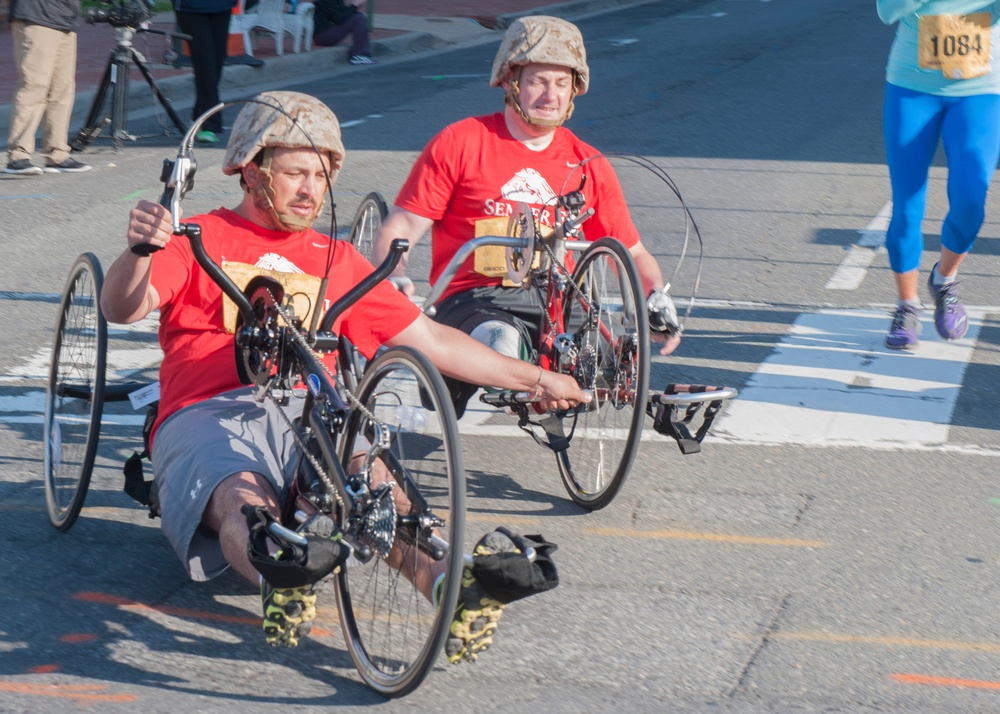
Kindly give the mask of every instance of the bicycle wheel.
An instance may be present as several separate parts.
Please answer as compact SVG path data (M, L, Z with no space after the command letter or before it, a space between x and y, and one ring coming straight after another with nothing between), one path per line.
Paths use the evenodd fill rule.
M349 236L350 241L367 259L371 260L374 237L388 213L387 203L379 192L371 192L361 202L356 212L351 228Z
M582 388L593 391L593 403L568 411L561 422L570 447L556 453L560 474L569 494L576 503L590 510L601 509L611 502L623 485L638 451L645 414L650 365L648 321L640 276L631 255L621 243L611 238L601 238L585 251L573 273L572 286L567 289L563 311L565 329L572 337L577 350L576 377Z
M447 636L458 597L464 558L465 479L453 406L440 374L422 354L405 348L390 349L370 364L355 396L364 407L352 409L341 445L341 458L347 473L357 472L359 457L351 457L379 441L379 431L388 447L378 456L378 462L394 475L393 491L363 513L341 518L341 527L371 545L375 555L364 563L353 557L338 576L336 590L341 621L350 655L366 684L385 696L401 696L416 688L433 666ZM445 576L437 597L441 607L432 606L429 595L439 575ZM386 477L368 477L368 487L375 489Z
M103 275L98 259L92 253L85 253L78 258L72 269L61 298L46 395L43 426L44 484L49 521L60 531L68 530L76 521L86 497L98 445L104 399L107 328L99 303Z

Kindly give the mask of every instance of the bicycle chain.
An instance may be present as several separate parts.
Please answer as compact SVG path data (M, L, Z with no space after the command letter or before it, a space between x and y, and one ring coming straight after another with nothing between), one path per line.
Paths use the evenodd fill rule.
M278 398L273 395L272 390L269 385L265 393L276 406L277 410L288 427L301 451L309 461L317 473L328 492L334 495L340 508L345 508L339 493L330 479L324 468L307 447L297 429L281 407ZM301 347L314 357L316 361L332 381L336 381L336 377L323 360L321 355L314 351L305 339L300 331L294 327L292 318L282 305L278 303L270 289L265 288L278 314L284 321L287 327L285 334L291 334ZM357 409L368 419L373 422L377 421L375 417L345 385L341 384L341 391L346 396L349 403Z

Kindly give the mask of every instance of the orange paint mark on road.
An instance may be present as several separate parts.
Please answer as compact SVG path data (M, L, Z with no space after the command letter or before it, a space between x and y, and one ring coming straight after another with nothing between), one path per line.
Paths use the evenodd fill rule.
M976 642L928 639L904 637L809 631L777 631L766 635L771 640L836 643L841 644L861 644L892 647L906 647L955 651L981 652L995 654L1000 654L1000 644L993 642Z
M77 633L75 634L67 634L60 636L59 640L68 643L82 643L92 641L98 639L98 636L94 634L82 633Z
M1000 690L1000 682L992 681L973 680L925 675L900 673L891 675L893 679L902 683L954 687L970 688L992 690Z
M28 672L32 674L45 674L55 672L59 670L59 666L55 664L47 664L43 665L39 665L29 668Z
M652 539L663 539L696 540L747 545L763 545L793 547L810 547L817 548L826 547L827 543L820 541L762 537L700 532L665 530L643 531L619 528L599 527L583 528L584 533L591 535Z
M0 692L6 692L16 694L42 696L75 700L79 703L108 702L127 703L137 701L137 696L130 694L103 694L104 687L95 685L70 685L36 684L20 682L0 682Z
M161 614L192 619L251 625L260 628L262 619L248 616L227 615L216 613L164 605L152 605L134 601L112 594L92 592L82 592L72 595L75 599L87 602L122 607L135 610L156 612ZM331 632L323 628L314 627L310 636L326 637L331 636Z

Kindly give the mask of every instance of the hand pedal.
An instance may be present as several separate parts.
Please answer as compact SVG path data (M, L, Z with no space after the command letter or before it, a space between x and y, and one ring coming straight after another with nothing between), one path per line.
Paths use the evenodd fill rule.
M712 423L725 402L736 397L738 392L735 388L703 385L667 384L662 394L650 395L646 413L654 419L654 429L658 432L672 437L677 443L682 453L687 455L701 452L701 443L707 434ZM701 423L692 434L691 428L700 412Z

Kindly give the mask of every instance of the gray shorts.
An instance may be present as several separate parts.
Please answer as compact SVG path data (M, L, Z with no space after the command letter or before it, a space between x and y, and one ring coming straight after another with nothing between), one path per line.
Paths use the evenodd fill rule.
M245 471L261 474L270 482L282 501L294 476L297 459L294 439L273 403L268 400L258 404L249 387L234 390L179 410L166 419L156 432L151 459L158 489L163 530L193 580L202 581L215 577L228 568L216 534L200 523L212 492L226 477ZM291 419L299 415L304 400L293 397L285 412Z

